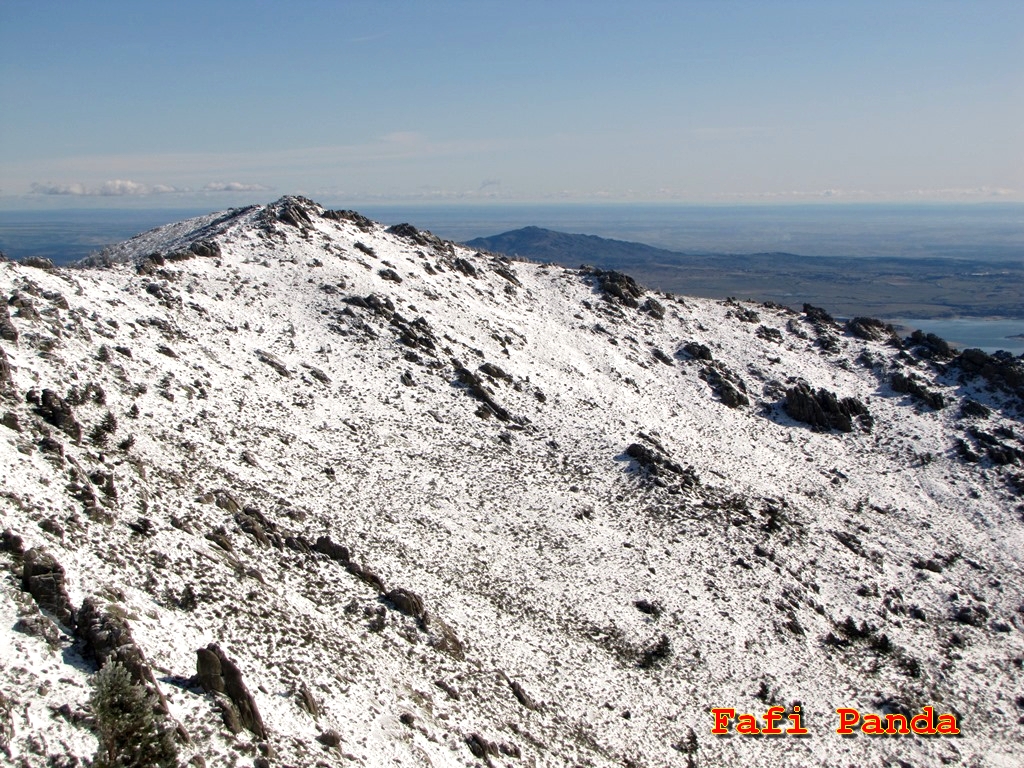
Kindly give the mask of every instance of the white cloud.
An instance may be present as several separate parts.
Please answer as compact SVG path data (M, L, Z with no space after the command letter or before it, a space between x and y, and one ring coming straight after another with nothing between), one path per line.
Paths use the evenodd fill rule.
M251 192L268 191L272 188L260 184L256 184L237 182L225 182L215 181L207 184L201 189L205 192Z
M83 196L99 196L103 197L120 196L143 196L186 192L190 190L163 184L149 185L130 180L120 179L106 181L95 187L88 187L84 184L79 182L62 184L50 182L42 183L36 182L31 185L31 194L52 195Z

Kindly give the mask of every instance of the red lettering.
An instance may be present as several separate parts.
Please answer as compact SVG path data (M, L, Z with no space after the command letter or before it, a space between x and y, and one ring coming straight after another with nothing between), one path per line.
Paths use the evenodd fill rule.
M711 711L715 719L715 725L711 732L712 734L717 735L727 734L729 730L729 720L735 717L737 711L732 708L712 708Z
M937 732L942 735L959 735L961 732L958 727L956 717L951 713L945 713L939 715L938 719Z
M756 735L760 733L760 729L758 728L756 718L750 714L741 714L737 719L737 724L736 729L737 733L745 735Z
M786 735L808 735L808 730L802 726L801 706L797 705L793 707L793 713L789 715L788 719L792 722L792 726L785 731Z
M885 735L887 731L883 728L881 719L878 715L869 713L863 716L863 721L861 725L861 731L868 735Z
M836 711L840 718L839 726L836 730L836 733L842 735L849 735L853 734L853 727L860 721L860 714L857 709L849 708L838 708Z
M886 728L886 733L892 735L907 735L911 733L906 716L901 714L885 714Z
M922 713L914 716L910 722L910 726L914 733L920 735L935 735L937 731L933 724L934 716L934 708L930 706L925 706Z
M784 732L776 725L781 718L785 711L783 707L779 706L774 706L769 708L764 715L765 725L761 732L765 735L780 735Z

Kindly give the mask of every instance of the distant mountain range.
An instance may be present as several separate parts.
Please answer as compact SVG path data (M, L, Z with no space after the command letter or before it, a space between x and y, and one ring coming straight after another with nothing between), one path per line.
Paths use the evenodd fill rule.
M673 293L713 298L732 296L799 307L806 301L820 304L842 316L869 315L887 318L985 317L989 316L1024 317L1024 263L930 257L821 257L779 252L733 254L702 252L680 253L643 244L582 234L570 234L531 226L488 237L480 237L464 243L471 248L519 258L574 267L586 264L606 269L624 270L650 287Z

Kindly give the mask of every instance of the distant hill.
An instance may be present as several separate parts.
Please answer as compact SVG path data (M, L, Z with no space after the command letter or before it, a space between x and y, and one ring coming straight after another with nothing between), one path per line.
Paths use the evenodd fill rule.
M868 315L887 318L983 317L987 316L1024 317L1024 265L1001 261L944 258L798 255L782 252L735 254L700 252L680 253L643 244L580 234L570 234L531 226L488 237L476 238L465 243L471 248L575 268L583 264L625 271L649 287L672 293L713 298L733 297L780 303L798 309L805 301L824 306L842 316Z
M534 226L529 226L490 237L475 238L465 244L472 248L527 258L532 260L579 264L584 263L601 266L626 262L632 264L652 261L679 260L683 254L639 243L604 238L592 235L563 233Z

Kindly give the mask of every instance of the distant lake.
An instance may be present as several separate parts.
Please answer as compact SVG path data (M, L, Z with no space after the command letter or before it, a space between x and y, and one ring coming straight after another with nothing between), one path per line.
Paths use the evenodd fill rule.
M1016 355L1024 354L1024 320L1015 320L984 318L961 318L959 319L929 319L925 320L905 319L888 320L903 332L903 328L907 329L906 334L918 329L935 334L959 348L979 348L991 353L998 350L1004 350Z

